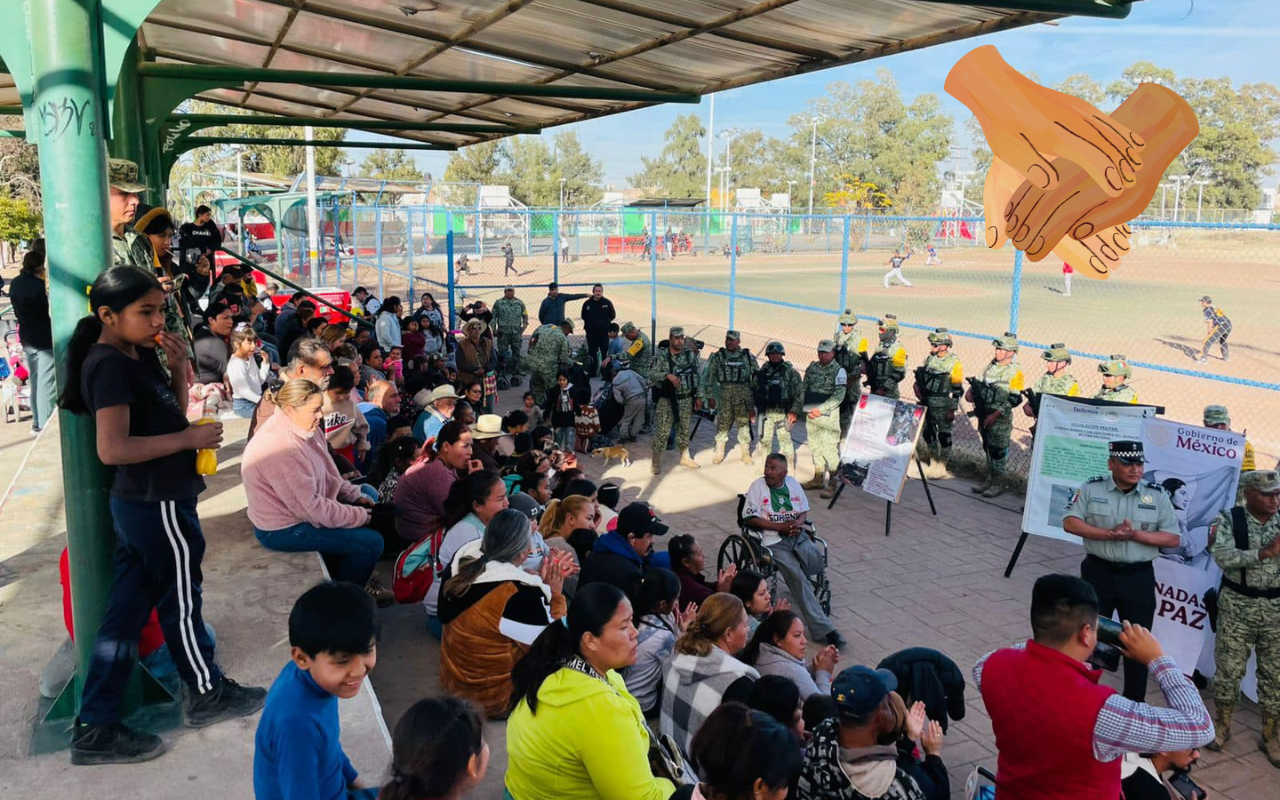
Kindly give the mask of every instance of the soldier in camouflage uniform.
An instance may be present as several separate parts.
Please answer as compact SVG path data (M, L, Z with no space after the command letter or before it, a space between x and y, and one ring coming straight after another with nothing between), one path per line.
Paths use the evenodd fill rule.
M1132 370L1123 354L1112 354L1109 360L1099 365L1099 371L1102 375L1103 385L1094 396L1095 399L1101 399L1121 403L1137 404L1139 394L1126 382L1131 378Z
M951 352L953 341L947 328L938 328L929 334L930 354L923 365L915 369L915 394L927 411L923 424L922 438L930 463L927 477L944 477L947 472L946 462L950 459L952 444L952 429L959 399L963 394L963 367L957 356Z
M544 325L534 331L530 339L529 352L524 364L530 373L530 390L534 395L539 407L544 403L547 390L556 383L557 373L563 369L567 369L570 363L570 353L568 335L574 330L571 321L566 321L563 326L551 325Z
M701 468L688 452L693 412L701 408L698 392L700 380L699 360L693 347L686 347L684 329L679 326L670 328L666 347L660 348L650 365L649 379L656 396L654 418L653 450L651 472L656 475L661 470L661 458L673 427L676 432L676 446L681 455L680 465L690 469Z
M1071 363L1072 357L1065 343L1055 343L1042 353L1041 358L1045 362L1046 372L1038 380L1034 387L1023 392L1027 399L1023 411L1034 420L1038 414L1041 399L1044 394L1068 397L1080 397L1080 389L1077 381L1067 370ZM1037 426L1033 423L1030 434L1034 437Z
M1019 405L1024 387L1024 376L1015 359L1019 347L1015 334L1008 333L992 341L996 355L979 378L970 380L971 385L965 397L974 404L974 412L983 444L987 467L984 482L970 489L989 498L998 496L1004 492L1001 480L1005 472L1013 425L1012 410Z
M801 378L791 364L784 360L785 350L781 342L771 341L765 346L766 362L756 374L754 401L757 412L763 414L763 421L760 437L760 454L764 455L774 451L782 454L790 464L791 469L795 469L795 454L790 429L802 412L803 391ZM778 450L772 449L775 433L778 441Z
M1262 714L1262 748L1271 763L1280 768L1280 513L1280 473L1270 470L1248 472L1242 479L1246 504L1222 512L1210 528L1211 554L1223 571L1215 649L1216 675L1213 681L1215 738L1208 748L1219 751L1230 737L1233 712L1251 649L1255 651L1257 660L1258 698Z
M835 342L825 338L817 346L818 359L807 367L802 384L803 408L807 408L806 419L806 433L815 471L813 479L802 487L808 489L822 489L820 497L829 498L839 470L839 438L840 434L839 409L847 394L848 373L835 359Z
M887 315L879 321L879 346L875 353L868 359L866 367L867 386L871 393L898 400L900 396L898 385L906 376L907 353L898 342L899 325L895 315Z
M846 435L862 388L862 375L869 348L867 340L857 329L857 316L848 308L839 317L839 329L834 337L836 360L846 371L848 378L846 398L840 407L840 420L841 440Z
M496 330L496 350L507 374L514 377L520 375L520 360L522 356L522 335L529 322L527 309L523 301L515 297L514 287L506 286L502 297L493 304L494 323Z
M704 404L717 412L713 465L724 461L730 428L736 423L738 428L738 443L743 463L754 464L750 452L751 437L750 426L754 424L755 415L752 394L758 365L755 356L740 346L740 332L729 329L726 334L724 347L711 354L704 372L702 395Z

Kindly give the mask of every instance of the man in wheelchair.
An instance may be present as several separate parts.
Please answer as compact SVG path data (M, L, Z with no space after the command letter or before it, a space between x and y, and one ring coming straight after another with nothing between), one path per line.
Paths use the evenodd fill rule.
M755 480L746 492L742 516L745 526L761 532L761 543L771 551L774 566L781 572L793 598L793 607L803 618L813 641L824 641L844 650L846 642L824 610L807 576L822 568L823 554L820 547L812 538L813 528L806 518L810 507L804 491L796 479L789 476L787 460L782 454L774 452L766 458L763 477Z

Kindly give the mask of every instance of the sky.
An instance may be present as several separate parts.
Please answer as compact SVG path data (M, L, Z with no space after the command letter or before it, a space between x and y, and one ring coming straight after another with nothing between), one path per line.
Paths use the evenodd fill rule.
M1135 3L1129 17L1123 21L1077 18L1064 19L1059 26L1037 25L720 93L715 98L715 128L761 128L767 135L786 136L788 116L806 111L808 99L819 97L830 82L874 79L877 69L889 68L906 100L924 93L936 93L955 122L956 144L967 144L963 123L970 112L943 91L943 82L952 65L975 46L994 44L1008 63L1024 72L1034 72L1048 86L1076 73L1086 73L1105 86L1133 62L1145 60L1173 70L1180 77L1229 77L1234 84L1280 80L1275 49L1280 30L1275 0L1146 0ZM663 134L677 115L696 112L707 118L710 102L704 97L701 104L659 106L545 130L544 137L569 129L576 131L585 148L604 164L605 183L626 189L628 176L640 171L642 155L657 156L663 145ZM441 179L448 159L448 153L412 153L421 170ZM387 138L353 131L349 139L378 141ZM351 158L361 160L361 151L349 151Z

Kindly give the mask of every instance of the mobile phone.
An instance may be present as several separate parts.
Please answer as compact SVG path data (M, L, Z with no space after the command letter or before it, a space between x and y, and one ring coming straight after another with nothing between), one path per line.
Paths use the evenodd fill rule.
M1120 636L1123 631L1122 624L1110 618L1099 617L1097 627L1097 637L1099 642L1110 646L1119 648L1122 647Z

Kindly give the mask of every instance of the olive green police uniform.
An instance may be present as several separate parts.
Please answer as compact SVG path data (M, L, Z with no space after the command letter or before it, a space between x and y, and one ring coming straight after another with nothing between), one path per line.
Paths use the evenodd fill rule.
M1093 586L1098 596L1100 616L1109 617L1118 609L1120 618L1150 629L1156 610L1155 578L1152 563L1161 553L1158 547L1131 540L1105 540L1083 539L1086 556L1081 566L1081 577ZM1064 510L1064 517L1075 517L1098 528L1113 529L1127 519L1135 530L1179 534L1179 527L1170 498L1159 484L1143 480L1128 491L1121 491L1110 473L1087 480L1073 495ZM1145 697L1148 669L1141 663L1126 658L1124 668L1124 696L1139 702ZM1142 442L1116 441L1109 444L1110 458L1130 462L1144 459Z
M1022 371L1015 359L1001 365L993 359L978 379L971 381L972 396L979 433L982 440L987 464L986 482L972 489L989 498L1003 493L999 480L1005 472L1013 425L1012 412L1020 403L1025 381ZM995 348L1015 353L1019 349L1016 337L1009 332L991 342Z
M952 429L959 398L963 395L963 367L957 356L949 350L943 355L930 354L923 365L915 370L917 396L926 409L921 435L930 458L936 457L945 462L950 459L952 444ZM947 328L938 328L928 336L931 347L952 346L953 341Z
M805 418L807 438L814 464L815 476L804 488L824 489L827 485L827 471L833 480L839 468L839 408L846 396L847 372L834 358L826 366L819 361L814 361L807 367L802 384L803 408L808 410ZM834 353L835 345L832 340L822 340L817 347L818 353Z
M743 462L750 464L751 418L754 414L752 398L755 376L758 366L754 355L742 347L733 350L723 347L710 355L705 371L702 392L703 402L716 410L715 454L712 461L717 464L723 461L731 427L736 424L738 428L737 438ZM726 333L726 340L740 341L740 333L731 330Z
M790 363L784 360L775 364L767 360L756 374L755 407L763 416L760 438L760 456L772 453L775 434L778 442L777 452L784 456L794 470L795 464L794 447L790 432L791 422L789 414L797 420L802 413L802 382L799 374ZM773 353L785 356L785 349L780 342L772 341L766 347L766 357Z
M866 367L866 378L869 391L874 394L895 399L900 397L898 384L906 377L907 353L898 342L899 326L897 319L892 315L886 315L879 323L879 346L868 360Z
M691 469L700 468L688 453L694 401L698 394L700 379L700 363L691 342L687 342L678 353L672 353L670 345L659 349L650 366L649 379L655 395L653 449L651 472L658 475L661 468L661 455L665 450L673 425L676 432L676 446L681 455L681 465ZM683 327L675 326L669 330L669 338L684 337ZM680 381L677 387L668 380L667 375L673 375Z
M846 371L848 380L846 398L840 407L840 423L841 439L846 434L862 388L862 376L869 350L869 345L866 338L857 328L858 319L851 309L846 309L839 319L839 329L834 337L836 360Z
M1280 514L1274 514L1263 522L1245 508L1238 506L1221 513L1211 528L1212 556L1223 570L1215 648L1216 673L1213 684L1216 738L1212 749L1219 749L1230 736L1232 712L1239 698L1239 689L1251 650L1256 653L1259 703L1263 717L1263 749L1273 764L1280 767L1280 557L1263 558L1261 553L1280 536ZM1274 470L1252 471L1241 479L1244 485L1264 494L1280 493L1280 476Z

